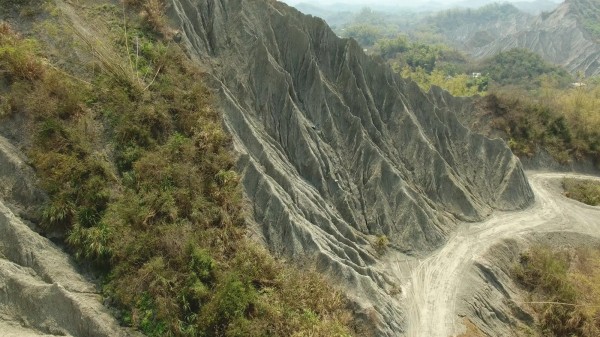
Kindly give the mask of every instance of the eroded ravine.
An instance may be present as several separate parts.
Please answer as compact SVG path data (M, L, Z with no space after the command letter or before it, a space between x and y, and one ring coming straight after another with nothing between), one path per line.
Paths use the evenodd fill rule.
M444 337L457 335L462 329L457 316L456 307L459 299L457 294L470 268L489 248L503 240L510 238L515 238L534 232L572 232L600 237L600 208L588 206L562 196L558 183L564 177L600 179L596 177L559 173L535 173L529 172L528 177L536 197L536 203L524 211L497 213L484 222L473 224L464 224L457 232L443 247L418 263L413 269L410 276L404 283L403 289L406 293L407 336L416 337Z

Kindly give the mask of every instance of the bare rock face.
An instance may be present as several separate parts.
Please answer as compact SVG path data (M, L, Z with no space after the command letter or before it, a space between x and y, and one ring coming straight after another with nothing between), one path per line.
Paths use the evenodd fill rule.
M541 13L530 26L513 34L508 35L489 44L473 50L471 54L478 58L490 57L500 52L516 48L522 48L530 50L538 54L547 61L563 66L569 71L573 73L580 71L587 76L600 75L600 45L597 38L593 37L584 27L584 22L583 12L600 14L600 3L596 0L570 0L564 2L556 9L549 13Z
M502 140L490 140L463 127L454 116L453 110L467 108L466 103L436 89L426 95L414 83L401 79L387 67L372 61L353 40L339 39L322 20L304 15L282 3L260 0L171 0L171 17L181 29L182 42L209 74L209 82L218 92L225 125L233 137L235 149L240 153L239 165L246 194L250 202L256 232L273 251L289 256L315 255L325 270L339 279L355 294L363 309L376 305L375 314L382 320L380 335L396 335L402 330L400 313L385 290L391 287L383 271L376 270L377 255L372 246L377 236L385 235L394 249L416 254L432 250L441 244L453 229L457 220L475 221L483 219L495 209L509 210L525 207L531 203L533 195L518 161Z
M25 159L15 147L5 138L0 135L0 200L4 200L18 216L28 220L37 220L39 213L39 206L48 199L45 194L35 184L36 180L34 171L27 164Z

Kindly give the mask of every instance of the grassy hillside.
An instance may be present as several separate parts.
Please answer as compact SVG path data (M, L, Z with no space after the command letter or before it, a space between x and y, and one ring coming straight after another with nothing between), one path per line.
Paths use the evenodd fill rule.
M538 55L530 51L523 49L514 49L500 53L484 61L475 67L479 72L486 74L493 80L496 86L518 86L525 89L539 88L541 84L542 79L549 77L556 81L561 87L565 87L569 84L574 81L573 77L562 68L550 64L545 61Z
M521 256L519 265L514 268L513 275L517 281L529 294L526 304L534 315L535 320L534 335L545 336L573 336L590 337L600 335L600 249L553 249L543 246L535 246Z
M87 3L78 8L78 13L93 31L107 34L103 36L86 33L75 25L69 27L57 8L51 8L52 20L38 23L44 36L42 42L22 37L6 23L0 24L0 116L4 121L25 119L22 143L50 199L42 213L43 231L57 233L80 262L94 267L102 277L103 295L116 308L123 324L134 326L150 336L346 336L357 334L347 302L342 294L310 268L289 268L246 237L244 205L229 137L221 126L220 114L203 82L203 73L169 37L171 33L162 14L161 1L128 1L127 10L111 4ZM77 61L46 57L45 51L53 49L66 43L64 50L76 50Z
M501 134L508 141L511 148L517 155L531 157L541 149L545 149L560 163L588 159L597 164L600 163L600 115L596 112L600 102L600 87L591 84L585 87L564 89L556 87L556 83L547 78L541 88L535 91L524 91L519 89L509 88L500 89L481 99L483 109L491 118L490 126Z

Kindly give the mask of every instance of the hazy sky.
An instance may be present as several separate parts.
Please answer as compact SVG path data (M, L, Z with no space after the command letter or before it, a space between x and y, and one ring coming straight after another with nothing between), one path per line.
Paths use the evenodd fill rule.
M319 5L327 5L337 3L350 4L373 5L378 4L382 5L395 6L409 6L414 5L417 3L429 3L433 2L443 4L451 4L459 2L465 2L465 0L378 0L374 1L364 0L279 0L292 5L304 2ZM534 0L497 0L497 2L525 2L532 1ZM550 1L558 3L563 1L561 0L550 0Z
M379 0L375 1L361 0L279 0L292 5L299 3L325 4L341 3L346 4L371 4L398 5L409 4L417 2L429 2L429 0ZM442 0L436 2L445 3L450 3L455 2L461 0Z

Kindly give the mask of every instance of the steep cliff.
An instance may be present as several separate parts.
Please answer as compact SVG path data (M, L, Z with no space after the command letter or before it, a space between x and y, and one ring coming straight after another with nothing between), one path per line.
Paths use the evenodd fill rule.
M489 44L473 50L472 54L478 58L485 58L513 48L525 48L537 53L549 62L561 65L571 72L581 71L587 76L600 75L600 45L598 41L598 30L597 23L600 16L600 3L596 0L570 0L565 2L552 12L540 14L529 27L494 41Z
M483 219L495 209L510 210L527 206L534 199L519 162L502 141L487 139L466 129L454 117L453 110L468 108L468 104L437 89L426 95L413 83L402 79L364 54L354 41L337 38L322 20L304 15L282 3L256 0L171 0L170 16L181 29L182 41L211 75L211 86L218 91L225 125L233 137L246 194L250 202L255 231L273 251L289 256L316 255L323 268L342 279L366 308L376 303L383 322L381 334L396 335L401 329L401 314L385 291L394 285L376 267L378 257L372 245L378 236L386 235L394 249L415 254L432 250L445 241L458 220L475 221Z

